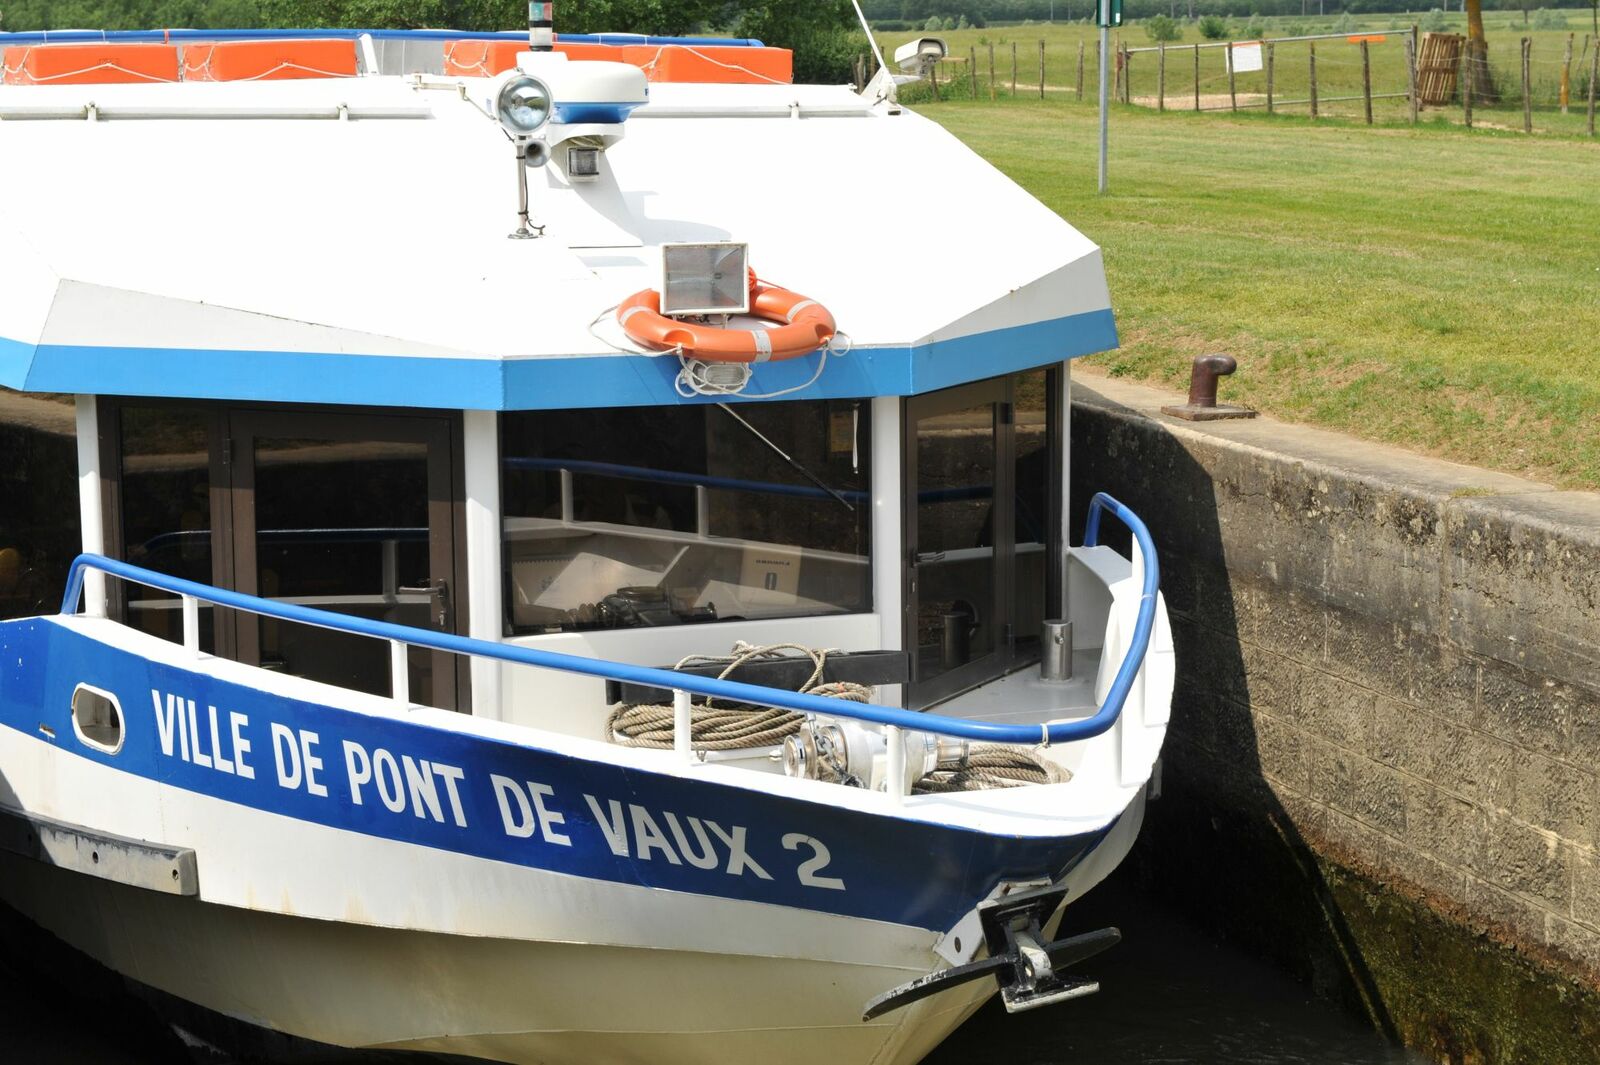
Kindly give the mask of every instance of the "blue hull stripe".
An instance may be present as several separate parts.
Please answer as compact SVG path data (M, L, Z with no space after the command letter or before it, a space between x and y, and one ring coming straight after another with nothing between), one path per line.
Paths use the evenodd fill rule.
M775 904L946 931L1002 880L1063 876L1103 839L1106 831L1060 838L1010 837L861 813L810 802L585 760L560 753L289 699L139 657L42 619L0 623L0 723L42 743L160 784L327 827L602 881ZM80 682L115 694L123 712L125 741L115 756L89 747L74 734L70 714L71 694ZM199 845L202 880L207 856Z
M0 385L16 390L138 396L494 410L559 409L714 402L740 397L680 397L672 384L680 365L675 357L613 356L486 359L293 352L30 344L0 338ZM1113 313L1108 309L914 346L860 348L832 359L817 383L795 394L795 398L852 398L916 394L1049 364L1117 347ZM802 385L814 374L820 354L757 366L749 392L766 393Z

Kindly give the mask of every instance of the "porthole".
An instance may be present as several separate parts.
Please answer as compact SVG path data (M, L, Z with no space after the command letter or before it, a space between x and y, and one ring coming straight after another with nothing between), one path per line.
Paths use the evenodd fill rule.
M73 693L71 706L73 728L79 740L90 747L108 754L117 754L123 745L124 735L123 715L116 697L110 693L81 683Z

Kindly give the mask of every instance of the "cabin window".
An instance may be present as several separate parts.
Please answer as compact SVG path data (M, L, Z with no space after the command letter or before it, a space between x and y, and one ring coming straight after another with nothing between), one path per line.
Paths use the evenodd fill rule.
M907 563L902 579L907 606L906 646L912 656L912 681L907 691L908 705L923 709L1037 660L1042 619L1060 615L1060 503L1063 449L1060 407L1061 371L1046 368L923 394L906 400L903 461L907 488L903 529Z
M211 490L211 415L199 407L158 408L129 405L120 408L120 531L126 560L141 567L206 584L213 584ZM182 642L182 614L178 597L130 583L119 590L126 598L126 620L131 626L175 642ZM201 603L201 645L208 653L214 649L213 608Z
M870 610L868 403L856 400L509 413L501 419L508 624L514 634L865 612Z
M75 440L75 414L72 396L22 394L0 387L0 619L52 613L59 608L70 563L81 549Z

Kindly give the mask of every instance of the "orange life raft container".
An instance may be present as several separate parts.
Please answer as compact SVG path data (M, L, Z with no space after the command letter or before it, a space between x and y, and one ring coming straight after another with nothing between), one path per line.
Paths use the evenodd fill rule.
M838 329L831 312L813 299L759 281L752 270L750 274L750 316L779 324L772 328L722 327L670 318L660 312L660 293L648 288L624 300L617 309L617 320L626 334L636 342L666 350L676 349L682 355L706 361L748 363L779 361L806 355L831 342Z

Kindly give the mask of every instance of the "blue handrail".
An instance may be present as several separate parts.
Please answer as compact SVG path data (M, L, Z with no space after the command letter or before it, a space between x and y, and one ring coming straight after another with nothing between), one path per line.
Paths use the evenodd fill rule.
M1159 563L1154 543L1144 522L1128 507L1108 494L1100 491L1090 501L1083 542L1085 547L1098 546L1101 512L1108 510L1128 528L1138 545L1144 568L1144 577L1132 641L1128 652L1114 677L1101 713L1108 707L1115 706L1119 713L1143 663L1153 631L1159 584Z
M1158 578L1154 545L1143 522L1130 510L1102 492L1091 503L1091 531L1097 533L1099 508L1109 509L1132 530L1145 556L1145 580L1132 642L1102 706L1092 717L1046 726L1004 725L842 700L745 683L511 645L409 627L281 602L200 584L94 554L82 554L73 561L60 613L75 614L82 594L85 571L91 569L171 593L238 610L372 638L397 641L416 646L658 688L683 690L701 696L863 721L963 739L1015 744L1062 743L1092 738L1110 729L1116 722L1144 658L1153 628ZM1085 546L1095 546L1087 534Z
M457 40L528 40L528 31L467 31L443 29L366 29L344 28L294 29L200 29L174 28L145 30L49 30L0 33L0 45L84 42L155 42L315 39L354 39L366 33L376 39ZM558 43L661 46L665 45L763 47L759 39L700 36L657 36L621 33L579 34L557 34Z

